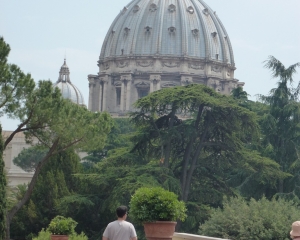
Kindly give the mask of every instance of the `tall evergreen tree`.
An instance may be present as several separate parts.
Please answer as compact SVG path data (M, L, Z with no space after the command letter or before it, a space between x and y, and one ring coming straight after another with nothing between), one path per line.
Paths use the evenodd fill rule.
M290 173L294 176L288 179L279 181L277 191L280 193L287 193L300 197L300 190L298 186L300 182L300 159L299 155L300 137L300 108L299 97L300 85L298 84L293 88L293 77L296 72L296 68L300 66L300 63L293 64L287 68L278 60L271 55L265 63L265 67L271 70L273 78L280 78L277 84L277 88L271 89L269 96L261 96L261 100L271 108L268 113L264 115L262 122L262 131L265 136L264 143L267 150L265 154L275 160L280 164L282 171Z
M0 123L0 240L3 240L5 237L5 226L6 208L6 177L4 172L4 168L3 151L3 145L2 128Z

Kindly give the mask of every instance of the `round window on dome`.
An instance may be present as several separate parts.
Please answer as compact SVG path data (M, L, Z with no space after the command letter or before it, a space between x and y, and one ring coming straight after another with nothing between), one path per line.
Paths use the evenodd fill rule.
M194 8L191 6L190 5L187 9L187 11L191 14L195 13L194 12Z

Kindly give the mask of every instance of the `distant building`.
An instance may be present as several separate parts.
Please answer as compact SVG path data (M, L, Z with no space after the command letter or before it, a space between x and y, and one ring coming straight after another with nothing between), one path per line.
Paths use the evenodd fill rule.
M21 132L16 134L12 140L7 146L4 151L3 155L8 182L8 186L17 186L17 185L26 183L30 182L33 175L32 171L31 173L26 172L17 166L13 164L13 159L18 156L18 155L22 150L30 147L31 145L26 143L25 139L25 135ZM2 133L4 140L8 138L12 133L14 131L3 131ZM34 144L38 143L35 139Z
M88 75L89 87L89 99L88 108L92 111L107 111L115 115L122 115L132 109L132 104L137 100L156 90L177 86L182 86L193 83L206 85L223 94L230 94L231 90L245 84L234 78L235 65L233 51L229 37L223 25L214 11L202 0L169 1L163 0L132 0L116 17L108 31L104 41L98 63L99 73L95 75Z
M70 100L74 103L82 106L86 106L84 103L84 99L82 94L79 90L75 85L71 83L70 77L70 73L69 68L66 63L66 59L64 59L64 63L61 67L60 71L59 72L59 77L57 81L54 85L54 87L58 87L61 91L63 97Z

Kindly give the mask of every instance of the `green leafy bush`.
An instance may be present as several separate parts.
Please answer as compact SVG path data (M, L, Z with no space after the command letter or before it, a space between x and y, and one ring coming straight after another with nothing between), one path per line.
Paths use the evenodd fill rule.
M51 233L50 232L45 230L46 229L42 229L39 233L37 237L35 238L32 239L34 240L50 240Z
M72 218L66 218L62 216L57 216L53 219L52 219L49 225L47 230L54 235L71 235L75 233L75 230L74 230L77 225L77 221L76 223Z
M289 233L291 228L291 224L295 221L299 220L300 216L300 209L293 202L284 200L282 199L269 201L265 197L258 201L252 199L248 202L241 198L233 198L229 200L225 200L224 203L223 209L213 209L210 219L200 226L199 234L213 237L226 238L234 240L289 240Z
M50 240L51 238L51 234L50 232L43 229L42 228L42 232L41 230L36 238L33 238L33 240ZM74 234L69 236L69 240L88 240L88 237L83 233L79 234L79 235L75 233Z
M138 189L134 194L131 199L130 204L130 215L134 221L141 224L145 222L164 221L175 221L178 219L184 221L186 217L186 210L185 203L178 200L178 196L172 192L170 192L160 187L150 188L143 187Z

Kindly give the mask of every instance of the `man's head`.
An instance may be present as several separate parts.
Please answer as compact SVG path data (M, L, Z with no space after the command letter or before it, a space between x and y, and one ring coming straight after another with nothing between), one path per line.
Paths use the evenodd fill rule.
M292 226L292 232L291 230L290 234L292 238L299 237L300 237L300 221L297 221L293 223Z
M127 216L127 207L125 206L120 206L116 209L116 213L118 217L119 218L123 218L126 214Z

